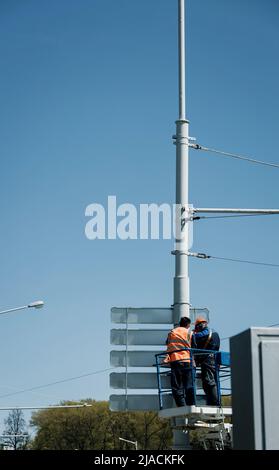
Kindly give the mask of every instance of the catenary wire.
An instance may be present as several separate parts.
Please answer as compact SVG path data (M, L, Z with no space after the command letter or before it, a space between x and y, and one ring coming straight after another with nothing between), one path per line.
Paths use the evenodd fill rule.
M271 267L279 267L279 264L269 263L260 262L252 261L248 260L238 259L227 258L223 257L209 256L209 258L224 261L235 262L249 264L262 266Z
M275 168L279 168L279 164L263 161L259 160L249 157L241 155L228 152L221 151L217 149L207 147L197 144L191 144L188 146L196 150L200 150L217 154L222 156L229 157L245 161L250 163L262 165L271 167Z
M17 391L6 394L0 395L0 399L8 397L27 392L32 392L32 391L48 387L55 385L72 381L87 377L115 369L117 367L111 367L113 368L108 368L81 375L65 379L57 381L42 385L37 386L30 388Z
M208 255L204 253L200 253L182 252L182 254L186 254L191 257L202 259L212 259L224 261L235 262L248 264L255 265L270 267L279 267L279 264L272 263L260 262L248 260L231 258L212 256L214 255Z

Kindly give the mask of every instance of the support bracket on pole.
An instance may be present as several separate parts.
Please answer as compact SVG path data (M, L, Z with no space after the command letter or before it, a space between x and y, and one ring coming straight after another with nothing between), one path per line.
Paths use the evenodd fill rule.
M211 256L204 253L197 253L180 250L174 250L170 253L173 255L184 255L198 258L203 259L210 259L211 257Z
M184 143L191 147L196 146L191 142L196 141L196 138L188 136L187 138L185 137L180 137L175 134L175 135L172 136L173 142L174 140L173 144L176 145L178 140L182 143ZM188 121L183 121L188 123L190 122Z

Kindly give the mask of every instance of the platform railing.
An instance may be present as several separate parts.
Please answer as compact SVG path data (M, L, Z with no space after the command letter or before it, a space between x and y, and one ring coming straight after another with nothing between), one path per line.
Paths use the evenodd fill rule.
M195 405L197 402L197 382L196 378L201 370L201 366L195 364L199 362L199 357L205 356L204 360L206 360L209 355L214 358L215 379L217 387L218 407L221 407L221 400L222 396L231 395L231 387L225 387L221 384L230 379L231 374L230 371L230 355L228 352L191 348L183 348L172 351L175 353L182 351L189 351L189 357L187 360L192 373L192 378L194 389L194 397ZM159 407L161 411L164 408L163 403L163 396L172 392L172 389L166 389L162 387L162 375L170 375L170 363L181 362L181 361L164 362L164 359L173 352L171 351L160 353L155 355L156 360L157 380L158 387Z

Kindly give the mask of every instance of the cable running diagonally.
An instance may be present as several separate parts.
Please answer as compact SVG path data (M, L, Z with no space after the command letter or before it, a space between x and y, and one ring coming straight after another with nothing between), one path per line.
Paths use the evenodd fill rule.
M243 263L255 265L270 267L279 267L279 264L272 263L260 262L235 258L217 257L219 256L208 255L204 253L183 252L181 254L201 259L213 259L225 261Z
M115 367L111 367L113 368L109 368L81 375L70 378L57 381L42 385L33 387L31 388L21 390L2 395L0 395L0 399L3 398L8 397L27 392L32 392L32 391L44 388L63 383L72 381L86 377L87 377L115 369Z
M262 266L271 267L279 267L279 264L270 263L260 262L253 261L240 259L236 259L221 257L212 256L208 256L208 258L213 259L225 261L236 262Z
M271 167L275 168L279 168L279 164L263 161L259 160L249 157L233 153L218 150L218 149L211 148L207 147L197 144L189 144L189 147L194 149L196 150L200 150L217 154L226 157L230 157L236 159L242 160L250 163L262 165Z

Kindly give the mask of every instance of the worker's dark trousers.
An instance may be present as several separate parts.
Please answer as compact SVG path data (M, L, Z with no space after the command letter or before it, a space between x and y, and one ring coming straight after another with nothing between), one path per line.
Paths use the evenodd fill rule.
M195 404L194 384L195 376L195 369L192 368L188 362L172 362L171 365L171 384L173 397L178 407L188 405L190 406Z
M209 358L201 364L201 375L203 387L206 397L207 405L212 406L217 406L219 405L217 389L216 380L216 376L214 360L212 360Z

